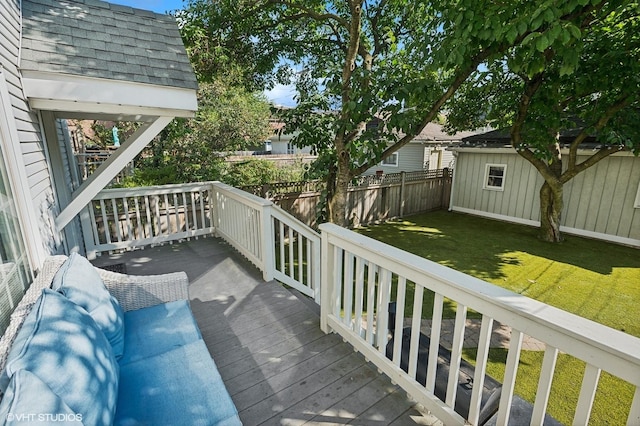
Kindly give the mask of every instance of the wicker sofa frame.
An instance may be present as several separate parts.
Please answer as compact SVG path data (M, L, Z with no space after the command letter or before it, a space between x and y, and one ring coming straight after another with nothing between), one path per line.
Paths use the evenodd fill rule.
M96 268L110 293L116 298L125 312L142 308L179 300L188 300L188 278L184 272L178 272L159 275L137 276L118 273ZM10 324L0 340L0 371L4 370L7 358L17 334L36 301L40 297L43 288L50 288L55 274L68 257L63 255L47 257L41 270L29 288L12 314Z

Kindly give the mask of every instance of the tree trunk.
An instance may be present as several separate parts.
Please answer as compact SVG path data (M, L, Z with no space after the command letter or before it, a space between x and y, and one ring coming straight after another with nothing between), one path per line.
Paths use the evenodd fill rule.
M563 207L563 188L562 184L558 182L552 185L545 181L540 190L540 214L541 218L540 233L540 238L545 241L550 242L561 242L563 239L560 233L560 226L561 214Z
M329 191L327 195L328 199L329 221L335 224L344 227L348 227L347 208L348 186L351 179L350 161L348 153L344 149L338 152L337 167L333 189L333 191Z

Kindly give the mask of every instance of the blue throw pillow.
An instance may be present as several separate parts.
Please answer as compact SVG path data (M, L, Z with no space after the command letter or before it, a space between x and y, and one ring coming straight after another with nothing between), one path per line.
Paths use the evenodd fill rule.
M61 293L69 299L86 310L96 322L107 338L113 348L114 354L118 360L124 352L124 314L118 302L107 290L99 274L89 261L76 253L72 253L53 278L52 289Z
M73 411L44 383L38 377L26 370L19 370L12 377L6 392L0 404L0 419L5 419L7 424L48 424L82 426L83 415Z
M2 378L6 382L21 370L26 370L34 374L54 392L74 413L82 415L82 421L87 424L96 425L110 425L113 421L117 400L119 373L119 366L113 354L111 346L95 322L86 311L60 294L45 288L42 294L26 319L9 354Z

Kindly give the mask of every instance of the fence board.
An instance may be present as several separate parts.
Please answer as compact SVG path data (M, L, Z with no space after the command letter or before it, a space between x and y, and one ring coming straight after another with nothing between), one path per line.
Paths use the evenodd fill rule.
M356 179L351 183L348 193L347 216L351 225L355 227L428 211L449 208L452 170L448 169L388 174L380 176L363 176ZM316 214L324 183L320 181L310 181L308 182L283 182L264 185L246 186L241 189L270 200L309 226L317 227Z

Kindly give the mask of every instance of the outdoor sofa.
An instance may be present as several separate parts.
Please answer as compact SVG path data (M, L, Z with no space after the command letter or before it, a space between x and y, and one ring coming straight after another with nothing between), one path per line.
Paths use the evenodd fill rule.
M84 425L237 425L241 424L235 407L203 340L188 303L188 278L183 272L153 276L135 276L116 273L93 267L88 260L76 254L69 256L54 256L49 258L13 313L10 325L0 341L0 389L3 393L0 405L0 421L7 424L46 423Z

